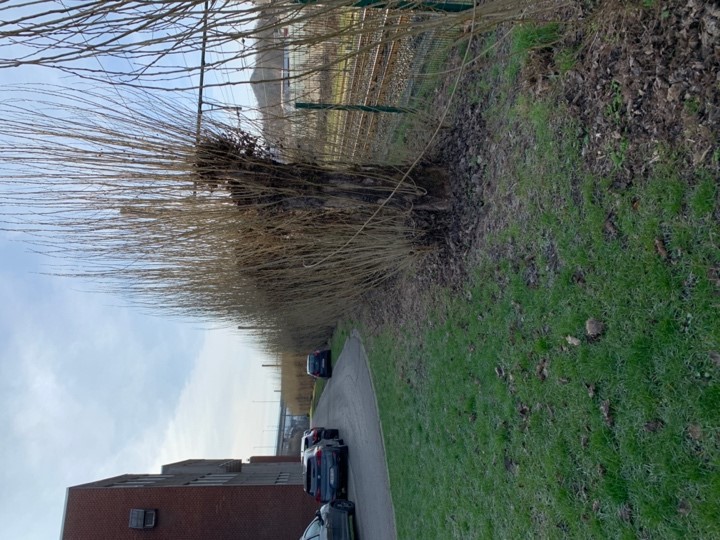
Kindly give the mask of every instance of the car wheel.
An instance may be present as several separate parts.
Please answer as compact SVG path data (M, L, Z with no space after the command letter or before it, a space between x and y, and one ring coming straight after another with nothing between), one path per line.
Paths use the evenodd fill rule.
M355 504L351 501L339 499L331 503L332 507L344 512L351 514L355 513Z

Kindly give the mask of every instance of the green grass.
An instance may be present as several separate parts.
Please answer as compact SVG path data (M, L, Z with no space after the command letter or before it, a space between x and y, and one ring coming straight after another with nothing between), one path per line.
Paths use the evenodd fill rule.
M712 172L688 168L681 156L662 150L648 177L618 191L610 178L595 177L584 169L581 154L582 134L554 104L519 99L510 106L512 120L498 121L495 127L531 136L536 144L519 146L504 176L497 179L499 193L511 193L525 201L518 218L488 240L488 249L463 292L444 291L420 331L391 330L368 339L367 347L383 425L399 539L502 538L708 538L720 536L720 371L715 354L720 353L720 233L717 184ZM585 335L585 322L592 317L603 322L606 331L594 341ZM576 347L567 341L568 335L581 341Z

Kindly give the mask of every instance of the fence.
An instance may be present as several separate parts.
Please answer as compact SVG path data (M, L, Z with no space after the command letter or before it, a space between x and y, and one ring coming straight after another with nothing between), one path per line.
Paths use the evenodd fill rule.
M337 7L329 10L325 6L306 5L287 17L271 16L268 21L273 28L272 39L259 41L256 66L255 89L263 119L263 135L289 160L339 161L360 163L377 158L383 147L382 143L398 113L412 113L418 105L413 100L414 83L428 72L426 60L430 52L448 48L458 36L457 28L438 29L439 14L373 7Z

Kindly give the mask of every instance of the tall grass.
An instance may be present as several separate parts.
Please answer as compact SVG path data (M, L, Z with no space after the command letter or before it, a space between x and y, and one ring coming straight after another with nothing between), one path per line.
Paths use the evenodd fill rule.
M170 4L132 0L57 3L41 0L37 2L16 1L0 5L0 68L41 67L73 75L72 89L30 86L5 89L1 104L0 211L9 227L29 233L35 248L56 257L55 272L94 280L98 289L128 295L145 309L251 327L268 350L290 355L324 342L338 317L369 288L411 267L428 249L442 188L429 199L424 195L436 187L431 168L410 167L418 151L398 160L381 153L389 116L335 111L300 112L287 104L282 85L293 84L295 101L365 104L403 104L413 97L411 82L426 71L427 43L446 46L465 28L479 30L503 22L522 19L546 5L518 0L497 0L456 15L391 9L353 8L351 2L334 0L308 5L287 1L267 3L184 1ZM213 106L233 108L238 118L206 113L199 91L201 71L206 77L203 90L250 85L265 98L256 111L250 103L213 102ZM413 123L432 125L435 113L415 113ZM209 76L235 70L238 76L222 82ZM287 52L297 57L289 72L281 70ZM185 63L205 49L204 59ZM422 111L425 96L412 103Z
M2 161L3 203L9 207L30 209L15 225L33 234L35 246L59 258L56 271L97 280L100 287L130 294L146 307L257 327L270 350L296 350L321 343L348 303L358 299L364 290L408 267L425 247L417 242L421 233L412 221L413 209L392 203L380 208L376 197L403 196L404 192L418 190L409 181L398 184L365 169L341 175L317 165L284 164L262 155L258 148L253 156L242 155L239 148L221 148L225 154L199 155L194 125L182 122L188 115L182 103L163 101L148 102L148 97L137 96L136 106L118 102L111 93L62 90L60 100L50 95L57 92L36 89L31 111L23 101L4 100L2 134L7 142ZM201 140L217 145L235 128L226 125L205 123Z

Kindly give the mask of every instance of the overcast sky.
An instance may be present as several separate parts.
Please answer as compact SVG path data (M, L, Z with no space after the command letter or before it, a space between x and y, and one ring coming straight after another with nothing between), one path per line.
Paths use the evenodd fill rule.
M46 274L50 260L30 252L19 234L0 231L0 429L2 434L0 486L0 539L46 540L59 537L67 487L129 472L158 473L161 464L191 458L239 458L274 453L275 431L278 422L279 374L261 364L276 364L274 359L264 357L247 338L230 329L218 329L200 321L180 320L147 315L120 298L88 291L94 286L79 281ZM50 70L24 69L0 71L0 85L28 82L71 85L73 81ZM213 98L247 107L253 105L248 88L233 91L224 88ZM237 76L250 77L247 71Z
M197 322L171 320L145 315L133 308L123 307L121 299L81 291L83 283L42 274L44 261L6 233L0 234L0 428L3 433L0 506L0 539L46 539L59 537L66 487L129 472L158 472L161 464L189 458L246 458L251 455L272 454L278 415L277 395L277 377L271 369L260 366L269 361L233 331L205 329Z

